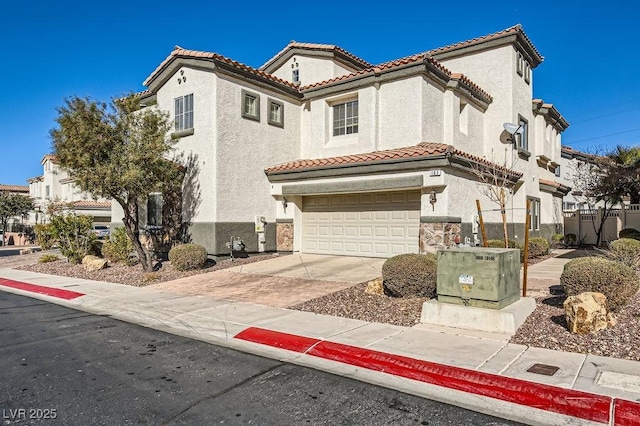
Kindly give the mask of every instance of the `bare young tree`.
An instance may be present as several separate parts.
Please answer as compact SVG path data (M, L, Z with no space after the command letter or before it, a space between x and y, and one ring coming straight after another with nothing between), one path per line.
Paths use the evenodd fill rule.
M479 192L499 207L501 215L503 228L503 236L505 247L508 247L508 234L506 208L509 200L512 195L512 189L515 183L513 179L513 175L512 170L517 162L517 158L509 158L509 149L505 147L504 158L502 161L496 161L496 156L492 148L490 159L489 157L486 162L478 162L473 165L472 169L478 180L477 185Z

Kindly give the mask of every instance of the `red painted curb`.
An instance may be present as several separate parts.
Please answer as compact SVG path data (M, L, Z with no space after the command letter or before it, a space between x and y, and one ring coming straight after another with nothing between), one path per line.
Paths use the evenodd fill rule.
M7 279L0 279L0 285L12 288L28 291L35 293L42 294L67 300L71 300L85 295L86 294L73 291L37 285L20 282Z
M427 361L331 342L251 327L235 336L240 339L303 353L313 356L343 363L452 389L501 400L556 413L605 424L609 423L612 398L585 392L551 386L462 368L443 365Z
M640 403L634 402L632 401L616 399L614 403L614 425L619 426L635 426L640 425Z
M234 336L236 338L288 350L301 353L307 352L311 347L321 340L296 335L278 332L254 327L251 327L246 329Z

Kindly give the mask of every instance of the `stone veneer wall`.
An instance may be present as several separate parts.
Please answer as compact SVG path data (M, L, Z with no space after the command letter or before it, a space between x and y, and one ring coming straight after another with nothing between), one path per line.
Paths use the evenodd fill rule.
M440 222L435 222L433 223L420 223L419 238L419 249L421 254L431 253L435 253L437 250L447 248L453 245L457 235L461 237L462 223Z
M293 251L293 241L294 223L276 223L276 251Z

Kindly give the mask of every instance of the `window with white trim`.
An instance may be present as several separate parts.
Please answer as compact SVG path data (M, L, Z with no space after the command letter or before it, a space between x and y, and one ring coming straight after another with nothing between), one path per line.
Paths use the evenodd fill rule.
M557 177L560 177L561 176L561 172L560 165L557 165L554 171L554 175Z
M268 124L281 127L284 127L284 103L268 98Z
M294 84L299 83L300 83L300 80L299 69L296 69L292 70L292 81Z
M530 202L530 212L531 216L529 230L532 231L536 231L540 229L540 200L536 198L529 198Z
M242 90L242 117L247 118L253 120L260 121L260 97L258 94Z
M342 135L358 133L358 99L339 104L333 105L333 136L337 136Z
M191 129L193 128L194 109L193 98L193 94L183 96L174 99L175 113L175 131L181 131Z

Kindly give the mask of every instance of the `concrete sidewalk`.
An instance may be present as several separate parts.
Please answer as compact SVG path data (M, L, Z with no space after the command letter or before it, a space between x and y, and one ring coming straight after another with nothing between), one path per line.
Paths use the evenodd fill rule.
M284 361L327 371L490 414L531 424L640 424L640 362L542 349L507 343L510 336L437 327L421 324L409 328L342 318L228 300L219 297L183 295L149 288L142 288L0 268L0 290L33 297L88 312L102 315ZM529 269L530 278L558 280L562 268L556 257L539 263ZM536 364L542 364L542 370L558 368L551 376L528 371ZM557 279L547 277L551 270L555 271Z

